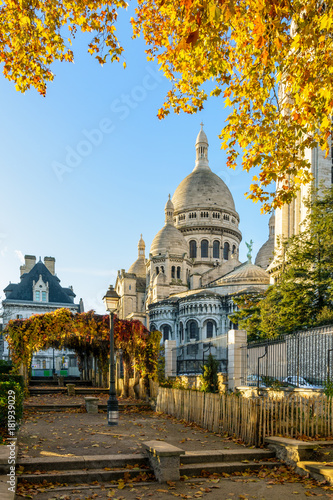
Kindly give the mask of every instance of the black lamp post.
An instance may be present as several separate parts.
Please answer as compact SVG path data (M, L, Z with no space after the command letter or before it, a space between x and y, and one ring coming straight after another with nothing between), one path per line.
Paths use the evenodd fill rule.
M109 394L109 398L107 404L107 411L108 425L118 425L119 417L118 403L116 394L115 379L114 349L114 313L117 309L118 302L120 297L114 289L111 284L106 294L103 298L107 311L110 313L110 373Z

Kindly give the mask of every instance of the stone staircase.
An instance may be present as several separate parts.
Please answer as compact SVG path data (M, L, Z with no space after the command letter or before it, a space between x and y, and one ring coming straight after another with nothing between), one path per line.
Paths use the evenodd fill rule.
M17 478L18 484L27 481L33 484L46 483L81 483L118 481L126 476L127 480L140 476L140 480L155 480L154 470L150 465L147 454L134 454L122 455L115 455L71 457L57 457L27 458L18 460L17 465L18 474ZM180 476L192 477L201 475L203 471L210 473L223 473L242 472L246 470L258 471L261 467L272 468L280 463L274 459L275 453L269 450L257 449L244 449L242 450L228 450L196 451L186 452L180 456Z
M180 476L199 476L203 470L211 474L216 473L224 473L243 472L246 470L258 471L261 467L272 468L279 464L278 460L274 460L275 456L274 452L270 450L260 449L245 449L239 450L212 450L187 452L180 456Z
M275 452L276 456L283 461L294 468L296 472L302 475L309 475L318 481L326 481L333 486L333 441L329 440L311 441L302 441L289 438L275 437L270 437L265 440L271 450Z
M139 476L143 479L153 478L153 471L150 467L146 456L142 454L121 454L115 455L71 457L60 457L28 458L19 460L17 464L17 469L19 472L17 479L18 484L27 481L33 484L43 483L45 481L48 483L91 483L95 481L104 482L117 481L126 477L127 479L134 478Z

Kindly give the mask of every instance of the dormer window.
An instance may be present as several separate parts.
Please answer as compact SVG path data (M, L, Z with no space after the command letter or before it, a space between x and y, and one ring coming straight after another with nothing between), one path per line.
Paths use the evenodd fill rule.
M37 282L33 281L33 301L38 302L48 302L49 300L49 283L47 282L45 283L42 278L42 275L39 275L39 278Z

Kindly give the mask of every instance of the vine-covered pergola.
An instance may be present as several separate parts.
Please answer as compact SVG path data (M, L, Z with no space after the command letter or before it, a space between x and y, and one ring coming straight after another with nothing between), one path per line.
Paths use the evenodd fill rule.
M29 376L33 354L38 351L53 348L57 349L66 348L74 350L78 358L79 365L82 370L88 358L94 358L96 366L105 384L109 367L110 333L110 315L99 315L92 311L74 314L68 309L62 308L49 313L34 315L26 319L11 319L3 332L8 343L14 371L19 372L23 367L23 372L26 378ZM157 374L157 363L161 336L160 332L150 332L139 320L121 320L114 316L114 331L115 349L122 349L122 356L124 367L124 382L125 394L128 389L129 375L134 367L142 377L155 378Z

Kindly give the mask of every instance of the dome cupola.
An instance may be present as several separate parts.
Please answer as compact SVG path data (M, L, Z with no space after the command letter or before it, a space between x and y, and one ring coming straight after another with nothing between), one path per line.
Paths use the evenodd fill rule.
M203 123L201 123L201 129L199 132L197 137L195 147L196 145L196 160L195 169L209 169L208 158L208 140L206 135L203 129Z
M201 129L197 137L195 146L196 150L196 160L194 169L178 186L173 196L172 200L174 207L174 213L176 216L181 213L195 209L200 210L226 210L234 214L238 220L239 218L235 208L234 201L230 191L221 178L211 171L208 160L208 142L207 137L203 129L203 124L201 124Z
M169 193L169 197L167 202L165 206L165 223L168 224L174 224L173 219L174 210L174 206L171 200L171 197Z
M141 236L138 245L138 257L136 261L132 264L128 271L130 273L136 274L137 278L138 277L146 278L145 252L145 243L143 239L141 233Z
M269 220L269 238L262 246L259 250L256 257L255 262L256 265L264 269L268 269L267 268L273 260L274 254L275 227L275 215L273 214Z
M165 224L163 228L159 231L153 240L150 250L151 256L164 255L167 253L175 254L184 256L183 255L188 252L187 244L184 237L180 231L174 226L173 216L174 210L173 204L169 194L169 198L165 206Z

